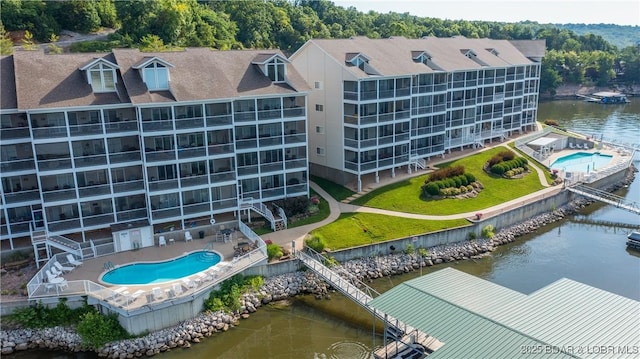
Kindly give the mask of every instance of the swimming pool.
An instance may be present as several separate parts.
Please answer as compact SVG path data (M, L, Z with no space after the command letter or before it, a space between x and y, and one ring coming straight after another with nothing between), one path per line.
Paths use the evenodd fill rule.
M614 157L610 155L604 155L597 152L593 153L583 152L577 152L557 159L550 165L551 169L555 169L567 172L580 172L589 173L590 171L597 170L607 165L611 160Z
M209 251L197 251L168 261L158 262L146 262L129 264L114 269L106 273L101 277L101 281L107 284L120 285L140 285L161 283L178 279L191 275L204 270L220 262L222 257L217 253Z

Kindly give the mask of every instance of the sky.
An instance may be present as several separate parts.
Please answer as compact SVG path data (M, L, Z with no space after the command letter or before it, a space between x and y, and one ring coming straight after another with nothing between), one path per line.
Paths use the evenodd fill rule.
M597 1L589 0L506 0L493 1L477 0L349 0L343 1L332 0L338 6L346 7L353 6L364 13L371 10L382 13L387 13L391 11L401 13L407 12L420 17L430 17L454 20L473 20L507 22L516 22L529 20L544 23L565 24L570 23L631 25L640 26L640 0L601 0Z

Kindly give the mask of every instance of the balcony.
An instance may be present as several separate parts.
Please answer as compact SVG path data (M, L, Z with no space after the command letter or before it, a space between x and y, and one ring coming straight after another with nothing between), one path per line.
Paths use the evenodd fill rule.
M47 227L49 232L62 232L81 229L80 219L76 218L75 219L63 220L58 221L54 222L49 222Z
M172 148L171 150L157 150L155 151L151 150L147 150L146 157L146 161L149 162L160 161L175 160L176 156L175 157L175 152Z
M236 113L234 114L234 118L235 122L242 122L255 121L256 119L256 113L254 112L239 112L241 113Z
M182 187L187 187L198 186L207 185L208 183L208 176L204 174L194 174L184 177L182 177L180 181Z
M100 154L98 155L94 155L79 157L74 158L75 165L77 168L80 167L101 166L107 164L107 158L105 154Z
M286 144L301 143L305 143L306 141L306 137L304 133L301 133L297 134L289 134L284 136L284 143Z
M357 101L358 99L358 93L356 92L344 91L343 96L344 99L346 100L350 100Z
M262 147L280 145L282 144L282 137L281 135L269 136L263 136L261 135L259 142L260 146Z
M130 180L132 181L114 183L113 185L113 189L114 193L132 192L144 190L144 181L140 180Z
M203 128L204 126L204 119L201 117L196 117L194 118L179 118L175 120L176 126L176 128L182 129L197 128Z
M224 171L215 172L210 174L210 179L211 183L219 184L220 182L235 181L236 177L235 176L235 171L224 170Z
M78 190L80 198L85 198L90 197L110 194L111 190L110 185L105 183L105 184L91 185L84 187L80 187Z
M109 159L110 163L114 164L118 163L133 162L141 161L141 153L139 149L135 149L130 151L124 152L117 152L109 154Z
M238 166L237 169L238 176L254 175L258 173L258 165L256 164L257 165L242 166Z
M237 208L237 199L233 198L232 199L228 199L214 200L212 203L214 210L233 209Z
M6 203L18 203L23 202L40 201L40 192L36 189L31 190L7 193L5 191L5 199Z
M39 127L32 130L34 139L48 139L53 138L68 137L67 130L66 126L49 126L47 127Z
M271 198L282 197L284 194L284 187L275 187L273 188L263 189L262 192L262 198L265 199Z
M169 131L173 131L174 127L173 126L173 121L168 119L161 119L163 120L143 121L142 126L143 132L148 132Z
M307 183L299 183L301 184L290 185L286 187L287 196L304 195L308 194Z
M42 194L44 202L52 202L76 199L76 193L75 189L69 186L65 185L63 189L58 189L58 186L56 186L52 189L47 189L43 190L43 194Z
M71 136L77 136L94 135L103 133L103 127L101 123L97 122L94 123L78 125L73 125L69 126L69 132Z
M117 221L120 222L124 222L133 220L138 219L145 219L148 217L147 210L146 208L138 208L140 209L135 209L119 211L116 213Z
M72 168L71 163L71 158L56 158L58 159L42 160L38 160L38 171L48 171L59 170L70 169Z
M202 146L200 147L190 147L182 148L178 149L178 158L181 159L200 157L205 157L206 155L206 147Z
M223 126L232 124L232 116L230 115L221 115L217 116L211 116L206 119L207 123L206 123L208 127Z
M30 132L28 127L15 127L11 128L3 127L0 132L0 140L4 141L8 140L19 139L26 139L30 138Z
M234 152L233 144L215 144L213 145L209 145L208 147L208 151L209 155L213 156L220 155L229 154L233 154Z
M155 180L153 177L149 183L148 182L148 187L150 191L162 191L166 190L177 189L178 187L178 181L179 180L175 179Z
M261 173L276 172L281 172L283 168L283 162L272 162L270 163L264 163L260 165L260 169Z
M110 122L106 124L106 132L109 133L133 132L138 132L138 122L135 120L126 120L123 122Z
M304 159L294 159L286 160L285 163L285 169L305 168L307 167L307 162L306 158L302 158Z
M251 138L249 139L240 139L236 140L236 148L239 149L253 149L257 148L257 139L255 138Z
M264 120L277 119L282 118L282 113L280 109L275 109L273 110L262 110L258 111L258 120Z
M0 170L4 175L8 172L16 171L20 171L35 170L35 163L33 157L29 158L21 159L17 159L16 157L12 157L9 161L3 162L0 165Z
M377 91L363 91L361 92L360 93L360 100L369 100L376 99L377 97Z
M153 220L157 220L171 218L177 217L181 216L180 209L181 208L166 208L168 209L164 209L152 210L152 218Z
M283 117L285 118L298 117L304 117L305 115L305 108L303 107L297 107L293 108L285 108L283 111Z
M112 213L106 213L108 214L103 214L84 217L82 221L84 226L87 227L92 227L103 226L106 224L114 223L114 214Z
M345 147L349 147L355 149L359 149L358 140L350 139L346 138L345 137L344 142Z
M202 213L203 214L209 214L211 210L211 207L208 201L204 203L188 204L183 204L182 209L184 214L187 215L194 215Z

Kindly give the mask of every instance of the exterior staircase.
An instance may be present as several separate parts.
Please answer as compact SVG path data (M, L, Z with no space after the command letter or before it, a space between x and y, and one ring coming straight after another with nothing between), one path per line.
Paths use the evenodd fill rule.
M272 230L275 231L283 230L287 228L287 218L282 208L276 206L278 210L278 216L276 217L273 213L267 206L260 202L255 201L253 198L244 198L241 203L241 209L250 210L260 215L269 221Z
M95 250L92 242L90 247L82 247L80 243L59 235L48 235L48 232L44 229L31 230L31 237L32 245L34 249L35 259L38 269L42 263L46 263L52 257L51 248L55 248L64 252L72 254L82 260L88 258L95 256Z

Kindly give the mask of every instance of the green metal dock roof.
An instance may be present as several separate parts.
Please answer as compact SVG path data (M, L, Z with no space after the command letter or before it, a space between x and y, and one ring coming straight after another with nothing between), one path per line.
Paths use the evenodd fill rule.
M444 269L403 283L372 300L370 305L411 326L440 340L444 345L429 356L434 359L441 358L511 358L543 356L553 358L577 357L582 358L636 358L640 353L640 302L567 279L561 279L529 295L506 288L451 268Z

